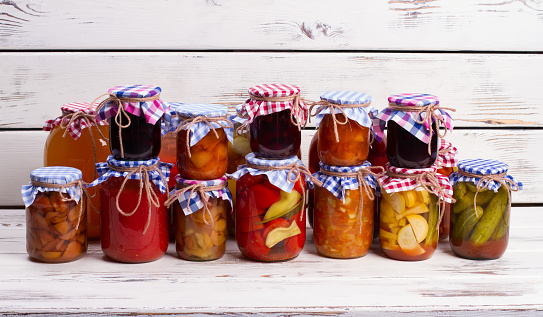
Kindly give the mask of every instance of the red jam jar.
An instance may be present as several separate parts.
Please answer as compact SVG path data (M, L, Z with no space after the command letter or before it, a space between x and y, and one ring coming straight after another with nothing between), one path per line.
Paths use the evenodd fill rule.
M248 117L249 135L250 148L256 157L275 159L284 159L295 155L300 151L301 137L301 129L305 124L307 116L307 107L303 101L299 98L300 94L300 90L297 86L281 84L266 84L252 87L249 90L250 98L246 101L241 110L241 114Z

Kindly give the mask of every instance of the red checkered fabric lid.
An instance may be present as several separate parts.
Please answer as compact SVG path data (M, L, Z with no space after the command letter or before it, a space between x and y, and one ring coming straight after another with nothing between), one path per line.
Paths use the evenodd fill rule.
M308 107L299 96L300 94L300 88L294 85L282 84L263 84L249 88L250 97L243 105L240 112L242 116L248 116L248 123L253 122L254 118L261 115L266 115L284 110L291 109L294 118L298 124L304 125L308 116ZM291 98L280 98L282 97L293 97ZM270 100L261 100L269 98ZM274 99L283 99L281 100L273 100Z
M454 167L458 164L458 160L456 156L458 152L457 148L452 145L452 143L442 138L438 140L440 140L440 145L437 158L435 164L438 168L445 167Z
M71 136L76 140L81 136L82 130L90 126L99 125L107 125L107 122L97 122L93 119L96 114L95 109L96 104L92 107L90 103L84 102L76 102L72 103L64 104L61 108L63 114L56 118L48 120L44 123L43 130L46 131L51 131L56 126L63 125L67 125L66 128Z

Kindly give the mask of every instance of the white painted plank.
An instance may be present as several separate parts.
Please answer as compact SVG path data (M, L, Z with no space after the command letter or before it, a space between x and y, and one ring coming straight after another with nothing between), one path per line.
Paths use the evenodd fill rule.
M458 50L543 51L543 40L534 34L543 29L543 4L538 0L515 1L487 0L425 1L377 1L317 2L309 0L292 1L282 0L255 3L249 0L170 1L166 0L144 1L83 1L59 0L53 1L18 0L0 2L0 45L6 49L169 49L200 50L214 49L285 50Z
M458 126L492 126L543 127L543 96L540 92L540 73L543 68L543 55L533 54L440 54L430 53L416 54L402 53L394 54L364 53L220 53L176 53L172 52L156 53L0 53L0 109L3 114L0 118L0 128L40 128L45 120L58 115L62 104L75 101L92 101L113 86L132 83L153 84L163 87L162 99L166 101L230 104L235 105L245 101L249 87L259 83L282 82L301 86L303 98L318 100L321 93L331 90L347 90L367 92L373 96L373 107L380 109L386 107L388 95L403 92L425 92L439 96L442 105L458 109L453 115Z

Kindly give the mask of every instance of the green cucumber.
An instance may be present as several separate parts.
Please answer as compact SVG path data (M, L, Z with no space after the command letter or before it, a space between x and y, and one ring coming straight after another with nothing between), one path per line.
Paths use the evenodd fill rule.
M498 191L490 201L487 207L485 208L483 216L476 225L470 237L470 241L476 246L480 246L489 240L495 231L500 222L504 213L508 206L508 190L502 185Z

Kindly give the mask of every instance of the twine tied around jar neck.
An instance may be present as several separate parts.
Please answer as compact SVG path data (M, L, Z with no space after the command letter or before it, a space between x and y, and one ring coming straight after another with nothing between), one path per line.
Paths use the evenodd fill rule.
M214 221L213 216L209 207L209 195L205 192L220 190L226 188L229 183L225 182L224 183L217 185L206 186L201 183L197 184L185 185L180 188L175 190L175 193L168 198L165 203L165 207L170 207L174 202L178 200L180 196L184 194L185 192L190 191L189 196L189 203L194 192L197 192L200 196L201 200L203 200L203 221L209 226L214 226ZM209 216L211 223L207 222L206 215ZM189 205L187 202L187 211Z
M288 180L293 183L299 182L302 188L304 188L301 176L302 174L308 177L316 186L322 187L322 182L313 176L307 167L303 166L293 163L287 165L281 166L266 166L258 165L247 162L246 166L250 168L266 171L271 171L288 170L287 177ZM304 189L302 192L302 207L300 217L300 221L304 220L303 219L306 200L306 192ZM294 179L290 178L294 175Z
M330 102L326 100L321 100L317 102L310 102L309 115L309 123L312 116L316 116L322 111L327 108L329 108L332 119L336 141L339 142L339 137L338 132L337 125L344 125L348 123L349 119L343 109L348 108L354 108L367 107L371 105L371 102L366 103L362 104L339 104ZM344 117L344 121L340 121L336 116L336 110L339 110ZM314 112L313 111L314 107L318 107ZM372 141L370 144L374 141L372 137Z
M183 120L174 132L175 138L181 130L187 130L188 134L186 140L186 146L188 153L189 157L191 157L190 142L190 130L193 124L199 123L203 123L207 124L214 133L217 139L219 137L215 127L211 123L215 123L224 129L229 129L233 127L233 123L225 116L215 117L209 117L201 116L191 117L179 116Z
M125 167L115 166L109 163L107 164L111 170L124 173L128 173L122 183L116 197L116 206L120 214L128 217L134 215L141 203L143 190L145 190L147 196L148 206L148 218L142 234L145 234L150 224L151 218L151 204L159 209L160 205L159 198L152 188L149 173L151 171L157 171L165 183L168 182L158 167L158 163L147 166L143 165L136 167ZM133 211L127 213L122 210L119 204L120 196L124 190L127 182L132 174L139 174L140 188L138 199L138 201ZM166 189L167 196L169 197L169 193Z
M160 98L160 94L154 95L156 96L137 98L119 97L116 95L111 93L107 93L101 95L94 100L91 104L93 104L101 98L105 96L109 97L100 102L96 108L96 113L109 102L113 102L117 104L118 110L114 118L115 122L119 127L118 132L119 141L121 152L121 158L124 158L124 148L122 140L122 129L131 126L131 120L127 112L124 108L122 104L124 102L128 103L133 102L145 102L157 100ZM123 125L122 120L123 115L127 120L127 124Z
M440 105L432 104L424 106L408 106L400 105L393 103L389 103L389 109L405 112L416 112L414 121L419 124L424 124L428 126L430 134L428 144L428 154L431 154L431 143L433 136L433 130L432 123L435 121L439 122L436 126L437 128L435 132L439 138L444 138L448 130L446 126L445 120L439 115L435 114L435 110L441 109L445 110L449 110L454 112L457 110L453 108L441 107ZM439 127L440 125L444 126L445 130L442 135ZM426 113L423 119L422 113Z

